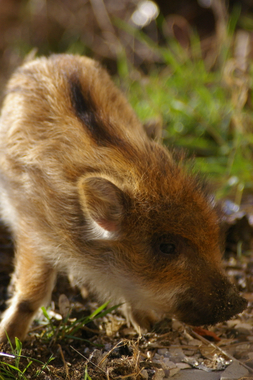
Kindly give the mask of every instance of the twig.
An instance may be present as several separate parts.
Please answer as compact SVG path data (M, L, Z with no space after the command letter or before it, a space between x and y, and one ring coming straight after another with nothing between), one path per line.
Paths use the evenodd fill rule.
M112 349L105 354L98 364L99 367L105 360L115 349L124 345L125 344L125 340L122 340L116 344Z
M90 360L90 358L88 358L77 350L72 346L70 344L70 348L72 349L82 357L86 360L86 364L87 366L89 362L91 364L98 369L106 375L106 372L97 365Z
M58 345L60 353L64 366L66 373L66 378L69 379L69 369L64 357L64 356L61 345L59 343Z

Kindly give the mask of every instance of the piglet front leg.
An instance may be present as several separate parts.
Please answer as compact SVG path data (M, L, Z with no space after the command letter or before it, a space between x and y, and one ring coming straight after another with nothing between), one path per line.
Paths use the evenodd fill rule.
M55 281L56 273L49 263L45 262L44 258L36 254L35 250L27 238L22 237L22 241L17 239L16 263L14 277L14 295L10 301L10 305L4 314L0 326L0 342L6 342L7 338L6 333L13 342L16 336L22 341L25 337L30 325L39 308L44 305L50 300L51 294Z

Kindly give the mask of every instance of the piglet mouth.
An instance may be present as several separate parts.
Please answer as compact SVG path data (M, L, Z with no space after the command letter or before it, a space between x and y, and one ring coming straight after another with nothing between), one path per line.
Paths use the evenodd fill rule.
M175 317L182 322L194 326L211 325L231 319L235 315L240 313L247 308L247 301L239 295L235 289L232 287L225 295L223 293L223 298L219 297L215 297L211 300L203 296L198 299L194 296L192 291L188 291L183 295L179 297L177 304L177 309L175 313Z

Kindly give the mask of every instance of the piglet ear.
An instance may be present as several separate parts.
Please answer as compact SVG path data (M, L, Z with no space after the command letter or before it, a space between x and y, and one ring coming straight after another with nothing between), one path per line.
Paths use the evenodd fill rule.
M86 177L88 178L81 179L79 183L79 194L82 207L84 212L93 223L94 228L98 227L97 232L102 228L102 231L112 233L119 232L124 213L124 193L118 187L108 180L102 177Z

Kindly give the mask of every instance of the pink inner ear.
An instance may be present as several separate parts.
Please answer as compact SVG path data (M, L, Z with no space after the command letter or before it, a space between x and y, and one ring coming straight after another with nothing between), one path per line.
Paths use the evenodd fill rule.
M107 220L105 219L100 219L95 222L99 225L99 226L105 230L110 232L114 232L116 231L118 227L116 223L117 222Z

